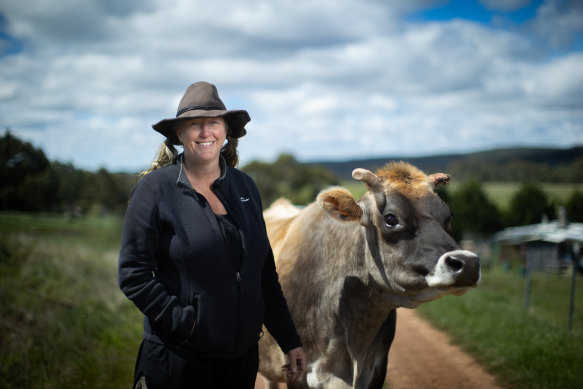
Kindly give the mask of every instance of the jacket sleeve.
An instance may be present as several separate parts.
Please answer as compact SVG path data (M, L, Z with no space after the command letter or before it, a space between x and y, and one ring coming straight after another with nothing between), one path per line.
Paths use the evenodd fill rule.
M291 350L302 345L281 287L276 269L274 258L270 245L264 263L261 276L263 301L265 305L265 310L264 325L277 342L284 353L288 353ZM262 204L260 195L256 185L252 179L247 176L246 184L253 195L254 202L262 224L257 226L258 232L266 235L266 241L268 242L265 222L262 215Z
M158 209L158 200L159 196L153 188L158 185L147 185L145 177L133 191L124 220L119 260L118 277L119 286L124 293L150 321L153 326L168 335L177 342L186 341L191 334L195 324L196 312L193 306L184 307L179 304L177 296L170 295L165 286L154 277L156 265L155 254L159 239L160 219Z
M301 342L290 313L278 279L273 254L270 247L268 257L265 262L263 269L262 280L263 295L265 303L266 311L264 323L268 331L273 336L284 353L287 353L294 348L302 346Z

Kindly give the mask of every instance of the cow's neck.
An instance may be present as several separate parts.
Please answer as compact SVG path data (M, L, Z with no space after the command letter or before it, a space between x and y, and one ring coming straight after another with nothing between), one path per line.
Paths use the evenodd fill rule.
M370 354L370 348L376 348L379 346L375 340L379 334L390 313L396 307L387 303L386 292L386 288L378 284L370 274L367 280L356 276L349 276L345 278L340 297L339 306L339 315L345 323L345 336L350 354L356 357L363 355Z

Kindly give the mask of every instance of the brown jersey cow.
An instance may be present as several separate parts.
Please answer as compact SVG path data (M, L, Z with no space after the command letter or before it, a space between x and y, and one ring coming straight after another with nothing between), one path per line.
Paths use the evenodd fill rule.
M282 200L274 203L264 214L281 284L307 356L307 373L302 382L288 382L288 388L381 388L385 379L389 349L395 333L396 307L413 308L424 302L436 299L447 294L460 294L477 285L480 279L480 264L477 254L461 249L448 233L451 215L449 208L434 191L434 184L449 181L449 176L440 173L428 176L413 166L401 162L389 164L375 174L365 169L357 169L352 173L354 178L365 183L368 190L357 203L346 188L335 187L325 190L319 194L316 202L301 210ZM267 333L260 342L260 370L270 388L277 387L277 381L283 381L282 371L283 357L272 337Z

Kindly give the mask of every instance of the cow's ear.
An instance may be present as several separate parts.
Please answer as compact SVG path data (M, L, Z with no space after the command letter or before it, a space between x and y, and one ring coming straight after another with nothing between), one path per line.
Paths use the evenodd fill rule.
M317 200L318 204L324 208L329 214L338 220L345 221L360 222L363 214L362 209L355 201L352 194L346 189L341 187L334 187L323 191L318 195Z

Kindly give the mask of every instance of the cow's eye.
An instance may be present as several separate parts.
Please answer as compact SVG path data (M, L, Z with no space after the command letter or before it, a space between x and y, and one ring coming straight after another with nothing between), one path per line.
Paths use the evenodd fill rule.
M385 224L389 227L394 227L398 225L399 223L399 221L396 215L392 213L389 213L384 216L385 222Z

